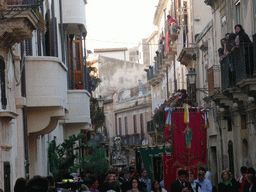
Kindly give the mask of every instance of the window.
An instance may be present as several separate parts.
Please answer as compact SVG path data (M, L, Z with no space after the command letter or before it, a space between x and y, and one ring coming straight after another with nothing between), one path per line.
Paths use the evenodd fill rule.
M144 125L143 118L143 114L140 114L140 121L141 135L141 140L144 140Z
M226 15L222 17L221 20L221 29L222 37L224 37L227 32L227 27L226 23L227 25L226 20Z
M37 54L38 56L42 56L41 42L41 33L38 29L37 32Z
M240 0L239 0L235 3L236 9L236 20L237 24L241 24L241 9Z
M32 40L25 40L25 46L26 56L32 56Z
M228 148L229 162L229 166L230 170L234 175L234 161L233 146L233 142L230 140L228 143Z
M247 129L247 122L246 124L247 120L247 115L245 114L243 114L239 117L241 117L241 129Z
M246 139L243 139L242 144L242 153L243 157L247 157L248 155L248 143Z
M124 118L125 124L125 134L128 135L128 126L127 117Z
M134 134L137 134L137 128L136 115L133 116L134 128Z
M5 86L6 85L5 82L5 66L4 57L3 59L0 55L0 79L1 95L1 103L2 109L6 109L7 103L6 91Z
M122 125L121 118L119 118L119 134L121 137L122 133Z
M115 116L115 127L116 137L118 134L117 121L117 116Z
M228 126L228 130L229 132L232 131L232 121L230 116L228 116L227 122Z

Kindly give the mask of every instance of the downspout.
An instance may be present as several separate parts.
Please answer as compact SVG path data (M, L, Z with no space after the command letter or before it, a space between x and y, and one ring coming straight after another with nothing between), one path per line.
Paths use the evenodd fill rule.
M173 61L174 73L174 84L175 92L177 92L177 84L176 73L176 69L175 58L175 54L174 57Z
M60 9L59 7L60 15L60 24L61 40L61 48L62 62L65 63L65 58L64 43L64 33L63 22L62 7L62 0L59 0L59 5Z
M25 176L28 180L29 176L29 155L28 150L29 140L28 135L27 118L27 109L26 104L22 110L23 112L23 125L24 143L24 147L25 165ZM24 65L24 68L22 72L22 76L21 90L22 97L26 97L26 87L25 80L26 82L25 73L25 69L26 65ZM25 49L24 42L22 42L21 45L21 60L22 62L25 56Z

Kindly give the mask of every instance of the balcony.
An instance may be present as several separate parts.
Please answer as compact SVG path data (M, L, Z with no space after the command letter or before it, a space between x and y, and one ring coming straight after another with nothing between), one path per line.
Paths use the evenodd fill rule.
M154 86L158 84L162 81L162 79L165 75L166 71L166 67L171 65L169 64L171 64L164 54L166 53L159 54L161 53L159 53L154 63L154 65L149 67L150 68L146 70L147 74L147 80L150 85Z
M28 127L29 133L37 133L43 134L51 132L56 126L58 122L58 120L64 117L68 108L67 103L67 69L64 65L59 58L51 57L26 57L25 61L26 85L26 102L28 109Z
M71 127L74 124L81 124L81 127L78 129L86 129L90 128L91 121L90 116L90 94L89 92L85 90L80 89L78 90L68 90L68 104L69 112L67 116L67 120L65 120L65 124L70 124Z
M62 1L63 5L62 4L63 10L63 24L67 24L67 33L70 34L80 34L80 30L79 30L78 26L82 26L81 27L82 32L86 32L85 25L86 27L86 21L85 10L86 0L74 0L70 1Z
M253 107L253 105L250 105L250 102L256 99L256 75L255 77L256 71L256 64L254 55L255 47L255 40L254 45L250 44L240 45L240 47L235 49L232 53L227 56L220 61L221 77L221 90L217 93L213 94L209 99L216 101L220 105L224 107L227 106L231 107L239 105L240 107L244 106L249 107Z
M173 44L178 38L179 33L180 29L180 28L181 27L172 25L167 27L169 27L169 39Z
M193 47L183 47L180 54L179 55L177 60L182 64L189 68L193 68L192 67L193 60L194 61L196 60L195 55L195 48Z
M5 47L10 47L14 45L15 43L19 43L25 40L28 40L32 38L32 34L33 30L37 29L42 19L40 21L40 15L36 13L35 9L37 8L42 1L40 0L3 0L3 4L0 8L0 9L2 16L0 19L1 24L0 31L0 44L4 46Z

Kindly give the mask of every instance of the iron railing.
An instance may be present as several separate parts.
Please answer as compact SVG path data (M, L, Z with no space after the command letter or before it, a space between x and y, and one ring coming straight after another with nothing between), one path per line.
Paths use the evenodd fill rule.
M227 88L231 88L235 86L240 82L246 78L251 78L255 77L254 74L256 68L256 64L254 61L254 48L253 43L247 43L243 44L241 43L238 49L237 47L233 52L229 54L224 58L220 61L221 69L221 76L222 90L224 90Z
M157 76L159 69L163 64L164 53L161 54L159 53L155 61L153 66L152 67L151 65L147 71L147 81L148 81Z

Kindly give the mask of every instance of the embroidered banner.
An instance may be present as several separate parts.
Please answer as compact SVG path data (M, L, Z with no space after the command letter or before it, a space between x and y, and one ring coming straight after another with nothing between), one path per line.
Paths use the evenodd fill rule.
M197 169L202 166L205 167L207 162L207 149L205 121L203 118L201 111L196 108L189 108L186 114L184 113L184 109L180 108L173 111L171 117L172 121L172 130L171 130L173 150L171 156L164 155L163 163L164 165L164 178L166 187L164 188L169 192L170 192L170 187L172 182L176 180L178 176L177 174L179 169L183 169L187 170L187 173L191 172L195 173L195 177L197 174ZM189 114L189 120L184 122L184 116ZM187 120L188 118L185 118Z
M172 132L172 136L173 154L178 162L182 165L187 166L191 166L195 165L200 162L206 162L206 145L207 147L206 138L206 130L204 126L204 121L202 117L201 113L192 111L190 108L189 117L189 123L187 124L184 123L184 112L180 112L172 113L172 121L173 125Z

